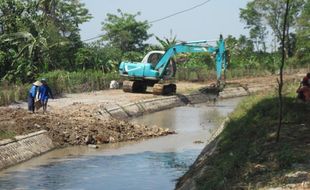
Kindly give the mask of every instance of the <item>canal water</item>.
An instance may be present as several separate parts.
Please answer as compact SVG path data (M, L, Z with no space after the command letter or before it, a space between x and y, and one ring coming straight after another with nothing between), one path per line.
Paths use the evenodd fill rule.
M143 123L150 126L155 125L175 130L178 134L135 142L119 143L105 145L101 145L99 149L92 149L85 146L70 147L52 151L46 154L0 172L0 190L9 190L16 189L21 190L44 189L82 190L86 189L111 190L169 190L174 188L177 179L184 174L195 160L204 146L205 146L212 132L217 129L227 114L233 110L241 99L237 98L206 104L201 104L175 108L147 115L135 119L131 122Z

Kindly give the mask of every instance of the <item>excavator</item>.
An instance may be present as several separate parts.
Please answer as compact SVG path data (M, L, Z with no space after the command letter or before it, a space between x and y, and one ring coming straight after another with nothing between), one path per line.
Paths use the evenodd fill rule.
M142 93L146 92L147 87L149 86L153 87L153 94L158 95L167 95L176 93L176 85L172 82L171 82L175 75L176 71L176 64L173 58L173 56L179 53L188 53L207 52L213 54L215 59L216 65L217 84L215 86L219 88L223 84L222 77L222 72L226 70L228 64L229 58L229 53L226 49L224 40L221 34L216 46L209 46L207 40L196 41L182 42L174 45L165 51L152 51L147 54L140 63L134 63L126 61L122 62L119 66L119 75L128 79L123 81L123 92L133 92Z

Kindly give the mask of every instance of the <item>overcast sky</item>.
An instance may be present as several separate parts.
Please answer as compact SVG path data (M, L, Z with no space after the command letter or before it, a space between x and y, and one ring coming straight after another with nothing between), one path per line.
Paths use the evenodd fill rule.
M244 29L245 24L241 22L239 18L239 8L244 8L246 4L249 0L210 0L209 2L202 6L188 12L183 13L159 22L154 23L150 29L149 32L161 38L165 37L169 38L172 30L173 37L175 34L178 40L186 41L199 40L211 40L218 39L219 35L223 34L225 38L229 34L237 37L241 34L248 36L248 31ZM145 20L152 21L189 8L204 2L206 0L158 0L154 1L146 0L81 0L81 2L85 4L93 18L88 22L80 26L81 30L81 36L83 40L97 36L103 33L101 30L101 24L105 19L107 13L117 13L117 9L121 9L124 12L134 14L141 11L141 15L136 18L139 20ZM153 36L148 42L153 43L158 43Z

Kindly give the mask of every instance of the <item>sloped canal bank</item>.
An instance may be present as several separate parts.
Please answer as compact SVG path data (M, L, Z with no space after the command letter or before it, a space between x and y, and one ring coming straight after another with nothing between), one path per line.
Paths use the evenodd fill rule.
M175 185L175 180L183 174L194 161L206 143L211 134L220 125L221 121L228 113L232 111L240 99L239 98L220 101L213 105L201 104L192 106L180 107L143 116L134 120L134 122L143 123L149 125L155 125L176 130L177 134L138 142L120 143L103 145L98 149L90 149L84 146L78 147L70 147L53 151L41 156L3 171L0 174L0 189L173 189Z

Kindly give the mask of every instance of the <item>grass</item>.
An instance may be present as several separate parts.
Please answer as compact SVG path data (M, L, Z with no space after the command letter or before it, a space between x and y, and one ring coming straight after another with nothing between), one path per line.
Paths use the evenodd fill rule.
M278 100L276 96L271 94L267 95L258 95L245 99L230 116L230 121L219 137L218 152L210 157L205 164L211 167L197 180L200 189L226 189L248 187L252 184L276 185L278 183L285 183L282 173L296 170L295 166L309 163L310 153L309 145L310 143L310 120L309 116L310 110L310 103L306 104L295 100L294 86L289 86L285 92L284 105L284 124L281 131L280 142L275 143L278 118Z
M0 106L8 105L13 102L16 102L22 100L26 100L27 98L27 94L28 90L30 87L30 85L12 85L2 84L0 83L1 88L0 93Z
M10 131L6 131L0 130L0 140L5 139L9 139L13 138L16 134L15 132Z
M177 69L176 75L176 79L178 80L185 81L205 81L216 80L216 73L214 69L209 69L205 67L197 68L182 68L182 67ZM266 70L248 69L228 69L226 72L226 79L230 80L231 79L241 78L248 77L254 77L267 76L273 74Z

